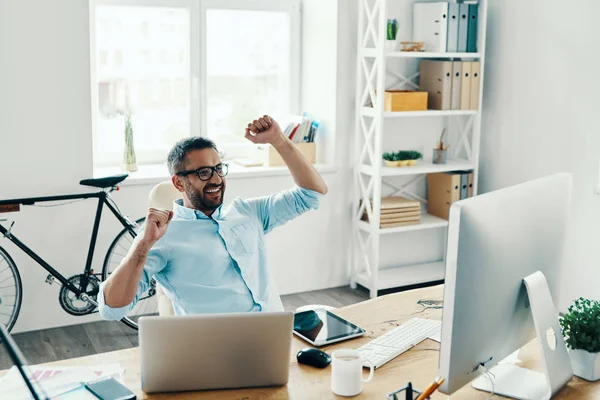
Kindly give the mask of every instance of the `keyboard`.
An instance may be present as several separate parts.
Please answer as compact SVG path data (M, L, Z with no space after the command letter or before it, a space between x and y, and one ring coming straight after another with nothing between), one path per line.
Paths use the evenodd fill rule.
M441 327L441 322L419 318L414 318L397 327L357 349L363 356L365 360L364 366L370 366L372 363L376 369L380 367L424 340L440 331Z

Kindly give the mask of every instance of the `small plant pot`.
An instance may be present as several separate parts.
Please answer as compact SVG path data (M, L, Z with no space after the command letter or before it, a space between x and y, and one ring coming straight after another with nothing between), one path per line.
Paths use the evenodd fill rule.
M386 166L389 167L397 167L398 165L398 161L396 161L384 160Z
M446 164L447 160L447 155L448 151L447 150L433 149L433 154L432 159L434 164Z
M386 40L385 43L385 50L389 52L393 52L397 50L398 48L396 40Z
M416 164L417 160L408 160L407 162L407 166L412 166Z
M575 375L589 381L596 381L600 380L600 353L591 353L587 351L578 349L576 350L568 349L568 351L573 369Z
M400 160L402 161L398 161L398 166L402 167L407 166L408 166L408 164L410 160Z

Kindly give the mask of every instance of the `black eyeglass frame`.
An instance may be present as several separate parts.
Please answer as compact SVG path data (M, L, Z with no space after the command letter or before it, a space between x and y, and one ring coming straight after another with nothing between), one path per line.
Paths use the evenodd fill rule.
M209 181L213 176L216 171L218 176L222 178L228 175L228 171L229 163L220 163L214 166L203 166L193 170L189 170L177 172L174 174L179 176L184 177L195 173L201 181ZM210 176L205 179L201 178L200 173L201 170L207 170L207 169L211 171ZM220 166L222 170L222 174L217 171Z

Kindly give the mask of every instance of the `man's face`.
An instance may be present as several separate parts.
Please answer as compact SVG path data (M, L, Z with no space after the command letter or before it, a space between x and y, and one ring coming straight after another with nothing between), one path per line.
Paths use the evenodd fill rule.
M213 176L206 180L202 180L197 173L192 173L183 177L179 176L174 176L174 184L179 190L183 192L189 203L192 207L206 213L211 213L219 207L223 202L223 198L226 185L225 178L218 175L216 171L211 171ZM185 170L196 170L203 167L215 167L221 163L219 155L214 149L210 148L209 149L193 150L186 154Z

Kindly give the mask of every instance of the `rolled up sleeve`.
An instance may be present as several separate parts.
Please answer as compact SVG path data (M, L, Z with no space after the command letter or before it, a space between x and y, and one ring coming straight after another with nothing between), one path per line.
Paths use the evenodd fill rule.
M294 218L308 211L318 209L321 199L323 195L315 191L299 187L295 187L269 196L246 200L248 204L261 222L265 233L267 233L274 228L284 224Z
M118 321L125 317L135 306L141 297L147 292L151 285L151 281L153 276L163 270L167 264L167 259L166 252L167 248L163 240L159 240L152 248L149 252L145 264L134 300L128 305L122 307L114 308L108 306L105 301L104 292L104 288L106 281L101 283L97 299L99 312L101 316L104 320Z

